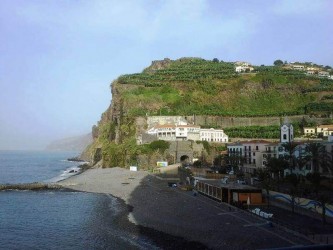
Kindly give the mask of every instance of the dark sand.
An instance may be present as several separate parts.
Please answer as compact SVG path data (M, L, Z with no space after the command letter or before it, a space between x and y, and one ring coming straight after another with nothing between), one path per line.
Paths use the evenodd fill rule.
M159 245L164 249L203 249L207 248L216 249L258 249L313 245L311 240L302 235L282 227L272 226L265 220L242 210L232 207L227 204L216 202L201 195L195 196L190 192L168 187L168 181L162 181L144 171L134 172L119 168L109 169L90 169L81 174L58 183L65 187L80 191L110 194L123 200L129 208L128 219L139 227L142 234L150 236Z

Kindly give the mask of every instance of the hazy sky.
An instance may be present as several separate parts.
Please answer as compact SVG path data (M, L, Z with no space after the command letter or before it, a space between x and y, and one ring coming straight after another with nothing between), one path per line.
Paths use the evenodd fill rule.
M246 60L256 65L270 65L277 59L292 61L309 61L320 64L333 66L333 1L309 0L186 0L112 0L104 1L80 0L0 0L0 149L34 149L43 148L49 142L55 139L88 133L109 105L111 100L109 84L121 74L140 72L154 60L168 58L175 59L186 56L193 56L208 59L216 58L226 61Z

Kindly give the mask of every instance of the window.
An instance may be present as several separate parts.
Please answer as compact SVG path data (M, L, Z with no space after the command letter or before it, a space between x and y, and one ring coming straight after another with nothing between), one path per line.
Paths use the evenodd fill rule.
M256 160L254 158L253 160L253 164L256 164Z
M255 152L253 152L253 156L255 156Z
M256 148L257 151L259 149L257 145Z
M287 139L287 135L285 133L283 136L284 141L285 140Z

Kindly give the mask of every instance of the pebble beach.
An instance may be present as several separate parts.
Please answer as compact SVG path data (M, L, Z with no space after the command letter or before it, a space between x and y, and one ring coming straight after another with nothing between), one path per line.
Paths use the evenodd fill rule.
M223 203L219 203L200 195L195 196L189 191L184 191L177 187L169 187L168 181L159 179L145 171L131 171L121 168L91 169L58 183L63 187L78 191L107 194L122 199L130 209L127 217L129 221L148 230L151 229L161 233L174 236L186 240L191 248L202 249L250 249L299 246L311 245L312 242L303 237L295 235L276 227L272 227L263 219Z

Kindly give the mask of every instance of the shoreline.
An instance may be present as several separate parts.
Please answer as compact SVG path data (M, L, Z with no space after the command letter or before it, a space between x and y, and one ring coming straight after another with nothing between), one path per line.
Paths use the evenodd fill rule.
M137 214L134 216L137 206L133 206L131 201L133 192L141 183L146 177L155 178L145 171L138 171L136 172L117 167L114 168L109 168L105 169L99 168L93 168L87 169L78 174L57 182L57 184L67 190L71 190L79 192L86 192L90 193L110 195L120 200L127 208L127 213L119 217L119 223L126 225L128 223L137 228L141 234L147 237L163 249L211 249L199 241L186 239L186 237L175 235L170 232L163 231L158 228L144 225L136 220Z
M126 220L147 231L153 230L160 233L152 234L159 238L159 234L177 238L177 240L184 240L193 247L197 245L202 249L249 249L287 247L298 245L312 245L311 241L303 237L298 237L282 228L276 227L270 227L266 220L259 218L239 209L230 206L224 203L218 203L201 195L193 196L192 192L170 187L167 180L159 180L155 176L143 171L136 172L116 167L103 169L102 168L90 169L57 183L65 188L79 191L111 195L123 201L129 207Z

